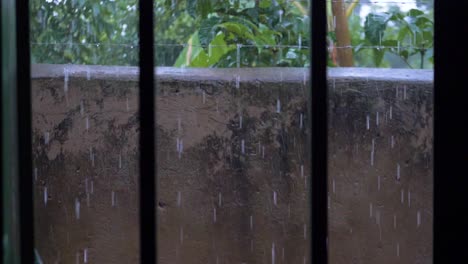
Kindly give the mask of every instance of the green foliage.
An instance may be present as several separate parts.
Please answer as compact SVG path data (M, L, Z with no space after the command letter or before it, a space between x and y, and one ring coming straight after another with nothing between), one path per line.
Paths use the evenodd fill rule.
M419 55L419 68L424 68L425 62L426 61L432 64L432 56L427 58L426 54L430 51L432 52L433 44L433 22L422 10L412 9L405 13L395 10L389 12L377 14L372 12L367 16L364 27L365 36L365 40L359 40L360 45L368 45L372 46L373 58L374 65L378 67L382 66L384 55L388 53L398 56L408 67L413 68L414 60L410 63L409 59L415 55ZM361 50L359 45L355 52L357 53Z
M270 66L287 66L302 67L308 65L308 54L309 18L307 14L303 14L297 5L291 4L291 1L274 1L270 0L252 1L241 0L237 1L199 0L205 3L203 7L191 8L190 14L200 25L199 29L193 33L184 49L177 60L174 66L191 67L235 67L239 63L239 67Z
M304 1L284 0L154 0L155 20L155 57L157 66L200 67L242 67L268 67L272 66L301 67L308 66L310 38L309 26L310 20ZM59 63L117 65L138 65L138 0L115 0L111 1L91 0L31 0L31 48L33 63ZM349 24L352 37L351 41L354 51L355 66L428 68L433 66L433 22L428 11L414 9L404 13L397 8L392 8L387 12L373 12L362 21L359 16L350 16ZM329 32L329 40L335 41L334 32ZM329 28L332 19L328 18ZM329 65L334 66L330 60Z

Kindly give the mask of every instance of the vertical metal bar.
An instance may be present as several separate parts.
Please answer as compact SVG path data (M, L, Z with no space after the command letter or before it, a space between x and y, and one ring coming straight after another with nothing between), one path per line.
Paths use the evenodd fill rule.
M34 234L33 211L33 189L32 166L32 127L31 74L29 27L29 0L16 0L17 48L16 47L17 56L17 110L18 118L17 122L18 126L18 170L19 182L20 242L21 262L29 264L33 263L34 259Z
M2 0L1 14L2 52L2 99L0 106L2 109L2 115L0 119L2 123L2 136L0 144L2 155L2 175L3 179L2 186L4 210L2 216L3 225L2 244L4 248L3 254L3 262L6 263L16 264L20 263L20 239L18 219L19 219L18 190L18 152L17 143L18 139L17 132L17 116L16 99L17 81L16 32L16 5L14 0Z
M155 179L156 175L155 166L156 159L155 144L155 109L154 64L154 39L153 0L139 0L139 42L140 40L139 53L140 72L139 95L140 139L139 143L140 149L140 235L141 264L151 264L156 263L157 250L156 241L156 218L155 214L156 208L156 183Z
M468 252L465 247L468 240L467 216L468 206L467 190L468 182L467 172L468 142L468 119L466 103L468 99L468 68L467 64L468 58L468 53L461 36L468 36L468 27L465 20L459 21L453 19L466 17L468 6L468 1L459 1L455 4L450 1L436 0L434 9L435 15L435 46L434 53L435 71L434 110L434 245L434 263L438 264L449 263L458 263L464 259L468 259Z
M311 64L311 126L312 134L311 154L312 158L311 169L311 184L310 188L311 192L311 239L312 252L311 263L317 263L326 264L328 260L327 253L327 228L327 160L328 126L327 118L328 108L326 69L327 52L326 51L326 0L311 0L311 52L310 56Z
M3 190L5 185L3 177L3 161L4 163L3 154L3 122L1 119L3 119L3 106L2 108L3 100L3 88L4 84L3 81L5 77L6 66L3 60L4 43L3 42L3 28L0 28L0 66L1 72L0 85L0 217L0 238L2 242L0 246L0 263L3 263L5 261L3 252L4 250L4 244L3 240L4 234L4 226L3 217L5 213L4 209ZM3 0L0 0L0 12L4 8ZM1 18L4 13L0 13ZM3 20L0 19L0 20L3 25Z

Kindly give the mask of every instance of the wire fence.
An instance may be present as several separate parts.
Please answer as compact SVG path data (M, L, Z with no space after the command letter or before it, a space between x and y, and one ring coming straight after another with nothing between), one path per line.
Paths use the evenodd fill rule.
M182 47L180 48L191 47L202 48L207 50L211 48L235 48L239 47L240 49L245 48L270 49L284 49L288 48L302 50L308 50L311 48L307 45L265 45L243 44L219 45L197 45L184 43L180 44L173 44L155 43L154 45L157 47ZM112 43L42 43L32 42L30 46L74 46L97 47L104 46L133 48L137 49L140 45L136 44ZM406 44L396 45L355 45L337 46L333 46L333 48L340 49L395 49L399 50L412 49L425 49L428 47L422 46L413 45L410 43Z

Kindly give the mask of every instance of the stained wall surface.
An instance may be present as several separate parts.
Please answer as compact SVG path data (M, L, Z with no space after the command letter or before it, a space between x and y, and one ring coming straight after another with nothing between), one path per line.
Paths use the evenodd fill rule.
M310 123L308 111L309 79L307 70L290 68L248 69L187 69L161 68L157 71L157 122L158 240L159 263L309 263L309 241ZM138 88L138 72L136 68L63 65L33 65L33 120L36 248L45 263L134 263L138 262ZM330 70L329 151L329 246L331 263L408 263L430 263L432 244L432 77L431 71L347 70Z

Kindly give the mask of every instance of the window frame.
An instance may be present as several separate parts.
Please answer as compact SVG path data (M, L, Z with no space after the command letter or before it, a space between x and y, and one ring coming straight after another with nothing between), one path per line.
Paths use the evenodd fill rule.
M452 61L460 56L460 42L453 36L468 35L468 27L454 27L451 17L464 17L464 11L468 9L468 3L461 1L455 5L448 1L435 0L434 10L436 19L435 28L434 112L434 224L433 259L435 263L455 263L466 256L467 252L462 248L467 229L466 225L467 217L464 213L468 208L466 191L467 177L462 177L465 170L468 128L466 115L463 115L468 95L468 80L465 76L468 71L467 63L460 65ZM322 41L311 41L311 80L309 108L312 118L311 154L312 175L310 183L311 229L311 263L327 263L327 139L327 117L328 107L326 77L326 1L312 0L310 5L311 23L311 38ZM157 225L155 165L156 156L155 147L155 90L153 29L154 25L153 1L139 0L140 74L140 204L140 258L142 263L157 263ZM14 101L17 111L16 119L9 123L0 122L1 140L3 141L4 124L8 126L17 124L18 140L16 147L19 154L14 158L18 161L19 200L18 207L20 218L20 241L21 263L34 263L33 185L32 166L31 68L29 38L29 0L16 0L16 20L9 23L16 23L16 49L8 52L16 52L17 71L16 86L1 89L16 89L18 98ZM0 209L5 212L3 201L3 188L0 188ZM2 236L4 235L3 216L0 220ZM453 115L461 115L462 120L454 121ZM4 259L3 245L0 250L1 258ZM448 89L451 84L459 89ZM5 114L0 107L0 115ZM2 158L0 168L4 166ZM2 0L2 8L6 1ZM2 62L2 70L6 67ZM4 46L2 41L2 56Z

